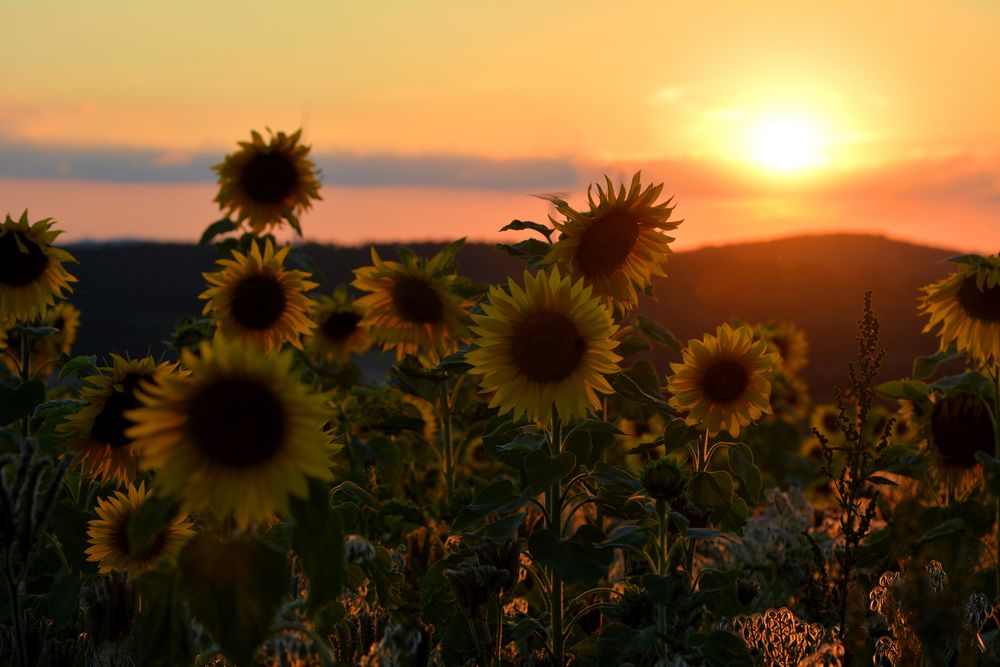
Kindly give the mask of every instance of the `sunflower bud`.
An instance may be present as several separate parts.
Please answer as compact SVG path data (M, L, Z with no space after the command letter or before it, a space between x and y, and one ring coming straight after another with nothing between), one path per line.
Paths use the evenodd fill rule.
M671 458L662 458L647 463L640 476L641 483L651 497L658 500L663 500L669 503L682 496L688 483L687 471Z
M750 604L757 596L760 590L760 585L755 581L751 579L738 579L736 583L736 592L739 603L743 606Z

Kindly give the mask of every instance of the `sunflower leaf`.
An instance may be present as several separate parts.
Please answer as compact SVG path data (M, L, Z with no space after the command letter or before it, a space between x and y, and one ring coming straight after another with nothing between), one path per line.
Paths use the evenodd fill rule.
M45 400L45 385L36 379L17 385L10 389L6 387L0 387L0 426L5 425L21 418L32 414L36 407Z
M726 506L733 500L733 479L727 471L701 471L694 474L689 485L689 489L692 501L697 506L701 508L716 508Z
M752 451L745 443L733 443L728 448L728 456L729 468L733 475L741 481L748 501L754 505L758 504L762 487L762 475L760 470L754 463Z
M882 383L875 388L876 392L883 397L891 399L904 399L912 401L922 401L927 399L928 393L928 387L924 382L913 380L895 380Z
M550 529L540 529L534 531L528 541L528 548L532 557L537 563L551 568L568 583L598 580L605 575L614 558L614 548L600 546L606 539L604 533L595 527L585 523L570 539L559 539Z
M327 281L326 276L315 259L311 256L302 248L298 246L293 246L289 252L287 258L290 266L309 273L311 278L317 282L321 288L325 288Z
M530 269L539 269L542 261L548 253L550 248L549 244L537 239L527 239L517 243L511 244L499 243L494 246L495 249L502 251L513 257L526 261Z
M216 237L234 231L239 227L238 223L228 218L216 221L208 226L202 235L198 243L199 246L209 245Z
M504 514L513 512L521 507L529 499L523 494L518 494L512 481L503 477L495 480L479 491L472 503L461 510L455 520L452 529L456 531L461 531L469 528L482 518L490 514Z
M60 369L59 378L64 379L70 375L74 374L81 376L84 374L91 374L96 371L97 363L96 355L88 355L74 357L68 360Z
M529 483L528 490L536 494L546 491L557 481L567 478L577 466L577 457L571 452L563 452L552 458L545 449L536 449L528 454L523 461L523 466Z
M287 562L285 556L259 540L245 536L224 540L210 534L199 534L191 539L180 554L180 592L196 620L206 629L228 658L242 667L254 664L252 656L269 635L273 619L288 586Z
M345 575L344 532L339 514L331 508L328 484L311 479L309 499L292 498L291 507L292 519L290 529L292 547L300 559L303 570L309 580L309 595L307 603L310 610L316 612L328 603L337 599L344 584Z
M641 314L637 316L636 329L637 331L649 339L655 342L666 346L677 352L681 351L683 347L681 343L674 334L661 324Z
M542 224L530 221L523 221L515 219L510 223L501 228L500 231L514 230L518 231L525 230L533 230L543 235L546 239L550 239L554 229Z
M138 507L127 525L127 536L130 554L134 558L138 558L151 551L155 541L176 517L179 511L179 504L176 499L152 494Z
M958 350L954 347L948 350L939 352L933 355L918 357L914 359L912 371L913 380L924 380L930 377L936 373L941 365L945 364L960 357Z
M179 599L178 584L179 574L176 570L170 571L153 570L144 574L137 579L136 586L144 602L144 611L138 617L134 633L138 664L154 667L168 667L181 664L191 664L194 657L194 646L191 628L191 620Z

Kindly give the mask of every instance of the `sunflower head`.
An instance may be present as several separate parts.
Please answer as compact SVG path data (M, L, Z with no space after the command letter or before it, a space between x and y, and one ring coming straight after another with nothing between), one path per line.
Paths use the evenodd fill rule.
M724 430L737 437L741 429L771 410L769 400L771 389L770 377L777 359L775 353L768 353L766 340L755 338L748 325L733 329L728 323L717 327L716 335L706 334L701 341L692 338L682 352L683 363L671 363L672 374L668 379L668 389L672 395L671 404L680 410L688 412L687 424L698 425L712 435Z
M321 296L316 299L317 304L312 317L317 329L307 341L306 347L316 358L346 362L351 354L364 354L371 346L370 332L364 322L364 310L349 296L346 286L341 286L336 289L331 297Z
M331 456L334 450L325 429L328 418L325 395L313 394L297 379L292 367L294 359L290 351L268 354L227 339L216 339L211 345L204 343L199 348L200 356L189 350L182 351L181 365L190 369L190 376L158 375L155 384L145 384L139 395L140 406L126 414L136 424L126 431L140 456L140 468L157 470L157 483L167 493L177 497L188 512L214 511L221 516L231 514L241 527L270 520L276 512L287 513L290 496L306 497L309 477L330 481Z
M980 450L992 455L994 448L994 425L989 410L984 402L978 395L963 391L956 391L934 396L930 417L930 428L931 440L939 452L945 466L952 469L968 469L977 465L976 454Z
M468 337L467 312L472 302L455 292L459 284L453 259L462 241L449 245L428 261L418 257L412 251L401 249L399 262L382 260L375 249L371 248L372 266L355 269L354 287L368 293L356 302L365 313L363 325L368 327L374 339L382 344L384 350L395 349L397 361L414 354L425 364L434 365L457 349L458 345Z
M99 572L125 571L133 578L150 569L163 557L177 555L186 541L194 532L186 522L186 516L177 517L156 535L146 553L132 555L129 539L129 525L137 510L150 495L143 482L137 487L130 485L123 491L115 491L111 497L99 499L96 509L98 518L89 522L88 534L90 547L86 550L89 561L98 563Z
M808 362L809 343L805 331L792 322L772 320L755 326L755 333L766 340L768 344L768 351L779 354L779 368L788 375L796 375Z
M177 365L165 362L159 364L151 357L139 359L127 359L112 353L112 366L101 368L102 374L84 378L85 385L79 395L85 405L81 410L67 417L58 430L68 438L68 448L77 454L76 461L80 463L85 474L104 483L124 484L133 482L136 477L136 456L131 438L125 432L134 424L125 414L139 405L138 392L142 384L153 380L157 374L186 374L177 370Z
M27 323L43 315L46 307L54 305L56 298L63 298L65 293L73 291L68 284L77 280L64 268L63 264L76 261L72 255L52 244L61 232L51 229L54 220L45 219L29 224L28 214L25 210L16 222L8 213L0 229L0 321L14 321Z
M215 272L203 274L210 287L199 296L207 301L202 313L211 314L217 325L217 335L243 341L268 351L277 350L286 342L302 350L301 336L309 333L313 326L308 313L315 304L305 293L319 285L307 279L311 276L305 271L284 269L284 262L290 250L289 246L276 250L270 238L265 243L263 253L258 243L253 240L249 254L233 251L231 258L218 260L221 269Z
M627 308L633 308L637 305L639 293L650 285L653 276L666 276L663 267L671 250L668 244L675 239L661 232L675 228L682 222L668 220L673 210L672 199L656 204L664 184L643 188L637 171L628 190L622 185L617 191L609 178L605 177L606 187L596 184L597 198L594 198L594 184L588 187L589 211L578 211L558 197L544 197L554 204L564 221L550 220L561 233L560 238L552 247L545 259L546 263L555 264L575 280L582 279L593 288L595 294Z
M814 407L810 419L810 428L817 431L827 439L830 443L835 445L840 444L846 439L843 431L840 427L840 413L838 407L833 404L828 403L826 404L819 404Z
M562 419L585 418L588 409L599 409L599 393L608 394L613 391L604 375L618 372L621 357L613 351L618 342L611 339L617 328L607 307L582 280L572 280L554 268L533 274L525 271L523 288L509 278L506 290L499 286L492 287L481 314L472 316L475 349L466 354L466 361L472 366L471 373L482 376L481 391L490 395L490 407L499 407L501 413L512 412L515 420L524 416L536 422L548 422L554 406Z
M283 132L274 133L269 131L270 137L267 142L257 131L251 131L251 142L239 142L240 150L225 157L222 162L212 167L219 175L219 192L215 200L227 214L235 216L237 224L246 221L251 231L258 234L278 226L285 220L301 235L301 230L298 215L311 207L312 200L321 199L315 165L307 157L310 147L299 144L301 129L288 136Z
M929 317L929 321L924 328L924 332L932 332L937 326L941 350L947 350L954 344L958 350L983 363L1000 363L1000 256L965 255L951 259L960 267L943 279L925 287L920 302L920 312Z

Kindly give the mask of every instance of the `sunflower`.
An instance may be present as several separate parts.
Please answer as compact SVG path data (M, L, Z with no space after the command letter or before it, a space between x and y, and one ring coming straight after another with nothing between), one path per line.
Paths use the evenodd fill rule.
M65 354L69 354L75 341L80 321L80 311L67 302L60 302L51 308L47 308L38 325L44 327L55 328L56 332L33 338L32 343L30 366L36 376L44 379L52 372L52 363ZM14 331L12 323L9 327L3 327L0 331L0 352L8 366L16 373L21 353L21 343L20 332Z
M88 554L88 561L97 562L100 574L116 571L128 571L130 577L134 577L152 568L161 557L177 555L186 541L195 532L185 522L187 517L177 517L156 535L147 553L132 555L128 535L129 523L137 510L150 495L142 482L139 488L129 485L125 491L117 491L110 497L98 499L96 511L98 519L89 521L88 532L90 547L84 552Z
M301 234L298 214L310 208L312 199L321 199L315 166L306 156L311 148L299 144L301 129L290 135L280 132L272 133L267 143L257 131L251 131L252 142L239 142L240 150L225 157L223 162L212 167L219 174L219 192L215 200L228 215L235 214L237 223L246 221L251 230L258 234L287 220L292 227Z
M574 279L582 278L593 287L595 294L629 308L637 306L639 292L651 284L652 276L666 276L663 267L671 251L669 245L674 239L661 231L675 229L682 221L669 221L672 198L655 205L664 184L642 188L637 171L627 192L623 186L616 192L610 178L605 177L606 189L596 183L597 201L593 197L594 184L588 187L589 211L577 211L566 202L556 197L546 197L566 219L562 222L550 218L555 228L561 232L560 238L551 248L545 259L545 263L556 264Z
M893 416L894 418L892 430L892 444L911 444L919 441L920 430L917 424L912 421L903 410L899 409Z
M952 259L961 265L958 269L945 278L923 288L924 293L920 302L920 312L931 319L922 331L929 332L939 325L940 350L946 350L954 344L961 351L983 363L1000 363L1000 256L986 256L968 255Z
M767 352L767 343L762 339L754 338L752 330L747 325L733 329L728 323L717 327L716 335L706 334L701 341L690 340L682 353L684 363L671 363L672 374L668 380L668 388L672 395L671 404L680 410L688 412L687 424L700 425L712 436L725 429L736 438L741 429L771 410L769 399L771 388L770 376L778 356Z
M769 351L778 353L780 369L788 375L796 375L808 362L809 343L805 331L790 321L771 321L755 326L755 332L767 341Z
M491 394L490 407L499 407L501 413L511 412L516 420L525 415L536 422L546 422L552 414L553 404L562 419L585 418L588 408L596 410L601 406L598 392L608 394L614 391L604 376L618 371L621 357L612 351L618 344L611 338L617 329L609 310L582 280L573 281L554 268L531 275L525 270L523 290L509 277L507 291L499 286L491 287L483 314L473 315L476 348L466 355L466 361L472 365L471 373L482 376L481 393Z
M327 421L326 395L312 394L295 378L291 351L268 354L227 339L216 339L212 344L200 344L200 357L190 350L182 350L181 365L192 370L189 377L159 374L155 384L145 384L138 395L141 406L126 415L137 424L126 431L140 456L140 468L157 470L157 483L181 501L183 507L189 512L213 511L222 516L231 513L241 528L270 519L275 512L288 513L289 496L306 497L309 477L331 480L330 464L334 449L324 428Z
M86 404L83 409L67 417L59 429L62 434L71 438L68 443L70 450L75 451L85 473L103 483L112 482L119 484L134 482L136 475L136 453L131 439L125 432L135 423L124 414L140 405L137 394L142 383L153 379L156 374L177 372L177 365L165 362L158 364L151 357L129 360L111 353L112 366L102 368L103 374L86 377L83 382L88 385L81 390L80 397Z
M816 405L813 409L810 419L810 433L814 429L826 438L830 443L835 445L841 443L845 440L845 436L839 425L839 410L836 405L827 403Z
M975 454L980 450L992 455L994 451L994 425L988 408L980 397L970 392L957 391L935 396L930 416L930 428L931 440L939 452L946 467L953 469L968 469L977 465Z
M63 268L63 263L76 261L71 254L51 244L61 232L52 230L53 220L43 219L29 225L28 214L25 210L16 222L8 213L0 229L0 321L11 320L27 323L43 315L45 308L54 304L57 297L62 298L66 292L72 291L69 283L77 280Z
M321 296L317 298L317 305L312 317L317 326L316 330L306 343L307 347L316 357L328 360L335 359L341 362L346 362L351 354L364 354L371 347L371 338L367 327L364 322L364 312L348 294L347 289L341 285L330 297Z
M351 284L356 288L369 293L356 302L365 312L364 324L368 326L375 340L381 342L384 350L395 349L397 362L409 354L417 355L420 360L429 365L434 365L457 349L458 345L468 337L467 310L471 303L454 292L453 288L457 277L450 265L449 257L442 251L426 262L410 253L401 254L401 262L382 260L373 246L370 253L374 265L353 270L356 278Z
M770 398L770 403L774 417L782 420L795 421L804 420L808 416L810 399L808 384L799 376L777 372L772 377L772 390Z
M217 326L217 335L248 342L267 351L278 350L285 341L302 350L301 335L308 335L314 325L307 314L315 304L305 293L319 285L307 279L311 275L304 271L284 269L284 262L290 250L288 246L276 251L271 240L267 240L262 256L258 242L252 242L248 256L233 250L232 258L217 260L223 268L216 272L202 274L211 287L199 296L207 301L202 314L212 314Z

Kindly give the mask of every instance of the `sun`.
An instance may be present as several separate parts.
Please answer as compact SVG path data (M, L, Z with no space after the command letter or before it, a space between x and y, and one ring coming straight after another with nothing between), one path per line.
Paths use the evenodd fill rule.
M797 171L816 165L820 158L821 143L818 127L806 120L794 117L776 117L763 120L752 129L752 156L755 162L774 170L785 172Z

